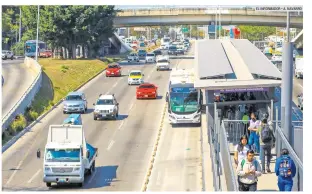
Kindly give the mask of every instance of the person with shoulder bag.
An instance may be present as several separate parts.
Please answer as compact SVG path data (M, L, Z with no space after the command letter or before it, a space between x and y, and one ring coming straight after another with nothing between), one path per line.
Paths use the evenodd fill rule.
M264 175L265 171L265 155L266 157L266 168L268 173L271 173L270 166L270 162L272 157L271 152L271 151L274 146L275 142L275 138L272 125L269 125L268 122L268 117L269 117L268 113L264 113L262 116L260 128L259 126L258 130L260 145L260 157L262 169L262 172Z

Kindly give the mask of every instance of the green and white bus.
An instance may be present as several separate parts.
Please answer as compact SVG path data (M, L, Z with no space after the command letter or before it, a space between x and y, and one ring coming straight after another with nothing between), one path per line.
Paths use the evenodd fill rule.
M192 70L177 69L173 69L170 76L169 88L169 92L167 92L166 100L168 103L168 108L169 122L172 124L187 123L192 124L192 123L201 125L201 116L202 96L202 92L194 87L194 71Z

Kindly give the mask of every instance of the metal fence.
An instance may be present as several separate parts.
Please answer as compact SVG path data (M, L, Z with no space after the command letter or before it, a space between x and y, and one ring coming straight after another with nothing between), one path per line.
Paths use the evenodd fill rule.
M220 146L221 146L220 150L223 162L223 166L224 170L227 175L226 177L227 183L228 188L235 188L236 180L235 176L233 177L234 170L231 159L230 154L235 152L234 148L239 142L241 135L248 135L247 130L247 126L246 121L240 120L223 120L220 128L217 127L217 131L220 131L221 138L220 139ZM296 191L303 191L303 164L295 151L288 142L288 141L283 132L280 125L282 121L273 121L273 127L276 140L276 146L272 150L272 154L276 154L278 158L280 155L280 151L282 148L286 148L289 150L291 158L293 159L296 165L297 169L297 173L294 179L294 183L293 190ZM303 123L302 121L293 121L293 127L302 129Z
M41 86L42 80L42 70L40 65L34 60L30 58L26 57L24 61L28 67L35 69L38 73L38 74L31 85L30 86L18 101L9 111L2 119L2 132L4 132L15 118L18 114L20 114L24 113L25 109L30 105L36 94L39 90Z

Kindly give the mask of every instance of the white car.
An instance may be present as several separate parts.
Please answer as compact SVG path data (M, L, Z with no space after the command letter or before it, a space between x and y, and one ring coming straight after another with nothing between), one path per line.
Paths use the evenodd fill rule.
M128 62L134 61L139 62L139 57L137 53L131 53L127 56Z
M116 99L114 95L115 94L109 95L103 95L101 93L96 103L92 104L94 105L94 120L96 120L106 118L116 119L118 118L119 110L119 104Z
M169 45L167 44L162 44L160 47L160 49L165 50L169 48Z
M144 74L140 71L142 70L134 70L130 71L130 72L128 76L128 85L132 85L136 84L139 85L143 83L144 83Z
M14 56L14 53L12 51L4 50L2 52L2 59L4 60L9 59L13 60Z
M151 63L149 62L154 63L156 62L156 57L154 53L147 53L146 55L146 59L145 62L147 63Z
M167 56L162 56L158 57L156 66L157 70L157 71L162 70L170 70L170 64L169 57Z

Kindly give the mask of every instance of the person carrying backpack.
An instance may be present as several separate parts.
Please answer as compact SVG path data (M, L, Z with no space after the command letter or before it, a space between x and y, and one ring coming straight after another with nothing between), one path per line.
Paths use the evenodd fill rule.
M238 181L239 187L239 191L257 191L257 185L258 177L261 176L261 167L259 163L254 157L254 151L252 150L248 150L247 153L247 157L241 160L238 164L237 169Z
M276 160L275 171L277 177L278 175L278 186L280 191L290 191L292 190L293 182L293 178L295 177L296 173L296 166L294 162L289 155L289 153L288 149L285 148L281 150L281 156Z
M262 172L264 175L265 171L265 154L267 159L266 165L268 174L269 173L271 173L270 167L271 155L271 151L275 142L275 139L273 130L272 126L268 124L268 117L269 117L268 113L263 113L261 121L261 125L258 129L259 138L260 142L260 157L262 169Z

